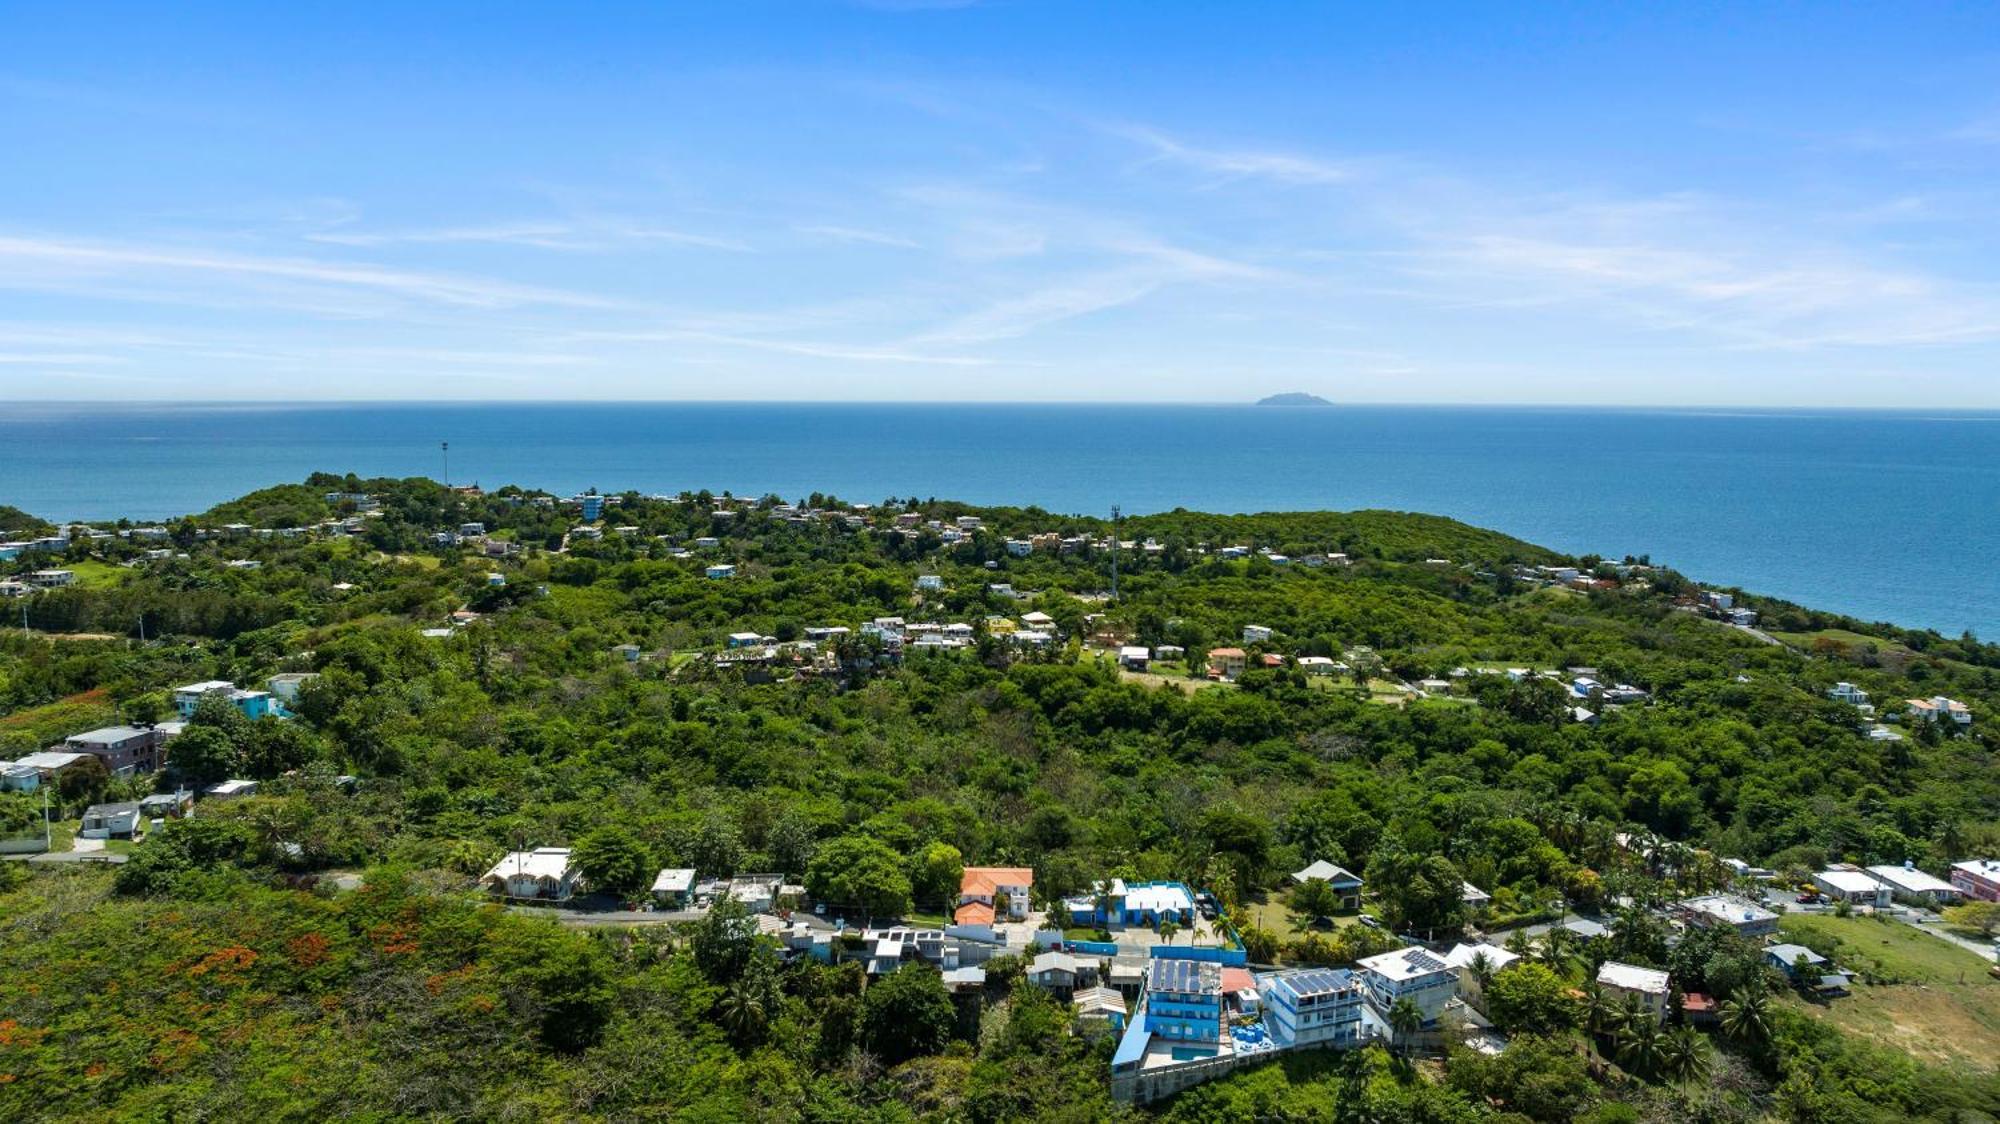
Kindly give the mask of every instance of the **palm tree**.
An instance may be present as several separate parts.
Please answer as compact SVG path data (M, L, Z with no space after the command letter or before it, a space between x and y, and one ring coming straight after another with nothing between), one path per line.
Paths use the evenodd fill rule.
M1559 975L1563 974L1565 967L1573 957L1577 938L1574 932L1565 928L1552 928L1543 936L1539 959Z
M1623 1011L1610 993L1594 985L1587 994L1586 1027L1592 1035L1601 1041L1607 1040L1615 1033L1623 1019Z
M1614 1038L1614 1052L1620 1064L1629 1070L1648 1076L1658 1073L1665 1049L1666 1035L1658 1020L1635 995L1626 1008Z
M1494 971L1492 959L1483 949L1474 953L1468 965L1469 971L1482 994L1491 981Z
M1527 956L1531 950L1531 940L1527 933L1524 929L1515 929L1508 937L1505 943L1506 949L1518 956Z
M1770 1027L1769 1016L1769 996L1761 989L1747 989L1721 1004L1719 1010L1720 1023L1725 1033L1735 1040L1759 1046L1768 1040Z
M1661 1073L1672 1081L1699 1081L1706 1075L1708 1068L1708 1048L1701 1034L1690 1027L1681 1027L1667 1035L1661 1058Z
M767 1021L767 1012L758 988L749 980L739 978L721 997L719 1011L723 1024L739 1044L749 1044L761 1037Z
M1177 923L1171 920L1164 920L1160 922L1158 931L1163 941L1170 945L1181 927Z
M1387 1014L1387 1020L1393 1033L1397 1051L1407 1057L1409 1038L1420 1030L1424 1021L1422 1010L1409 996L1403 996L1394 1003Z

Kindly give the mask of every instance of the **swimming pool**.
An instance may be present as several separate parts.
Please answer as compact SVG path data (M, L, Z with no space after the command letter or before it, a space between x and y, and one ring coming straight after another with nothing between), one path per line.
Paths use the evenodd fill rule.
M1216 1056L1217 1051L1203 1048L1178 1046L1172 1048L1171 1053L1174 1061L1181 1062L1206 1059Z

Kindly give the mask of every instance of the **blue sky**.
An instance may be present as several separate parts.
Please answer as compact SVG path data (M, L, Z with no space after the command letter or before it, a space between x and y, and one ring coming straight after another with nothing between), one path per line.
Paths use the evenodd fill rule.
M879 3L671 5L133 5L0 3L0 398L156 400L459 399L1237 400L1297 388L1342 401L2000 407L2000 10L1989 6L1510 6Z

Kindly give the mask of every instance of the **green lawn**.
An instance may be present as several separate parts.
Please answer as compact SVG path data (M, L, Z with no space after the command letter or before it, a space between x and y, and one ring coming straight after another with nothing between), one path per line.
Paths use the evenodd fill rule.
M1294 916L1287 906L1282 894L1271 894L1261 901L1246 903L1243 908L1249 914L1250 924L1267 930L1277 935L1281 941L1289 942L1313 930L1302 928L1294 922ZM1356 915L1344 914L1332 917L1330 921L1333 928L1357 924Z
M1982 979L1991 963L1955 945L1898 922L1866 917L1840 917L1829 914L1791 914L1781 918L1781 932L1788 940L1820 947L1826 939L1839 942L1835 959L1843 968L1889 983L1954 984L1966 979Z
M78 562L64 564L62 568L71 570L76 576L76 585L81 588L96 589L113 588L123 583L131 576L133 571L98 560L85 560Z
M1991 963L1950 943L1896 922L1869 918L1787 914L1780 923L1786 939L1823 945L1832 942L1835 961L1862 976L1850 995L1821 1004L1789 997L1811 1016L1931 1062L1992 1070L2000 1056L2000 982L1987 975Z

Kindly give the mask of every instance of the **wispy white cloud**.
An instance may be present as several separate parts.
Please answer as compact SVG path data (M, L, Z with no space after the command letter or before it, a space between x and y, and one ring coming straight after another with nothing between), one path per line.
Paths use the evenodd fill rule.
M669 244L736 252L749 252L750 247L735 240L640 224L584 224L564 222L519 222L478 226L384 231L334 229L305 235L308 241L358 247L454 244L485 244L528 247L547 250L600 252L646 244Z
M911 347L858 345L756 336L683 328L664 328L578 333L578 338L620 343L708 343L726 347L829 360L957 367L975 367L991 365L993 361L987 357L935 353Z
M1254 179L1292 185L1322 186L1352 182L1362 174L1363 164L1272 150L1207 148L1188 143L1156 129L1129 125L1107 125L1104 130L1150 149L1153 161L1181 166L1225 180Z
M796 225L792 228L798 233L839 242L868 244L894 248L911 249L921 249L920 243L910 239L878 231L837 225Z
M128 362L124 357L104 354L80 353L62 353L0 352L0 365L67 366L87 366Z
M596 295L482 278L304 258L260 256L192 248L85 242L0 235L0 286L31 289L66 279L143 276L184 280L193 277L277 281L340 289L355 289L448 306L498 308L538 305L577 308L617 308L627 302Z

